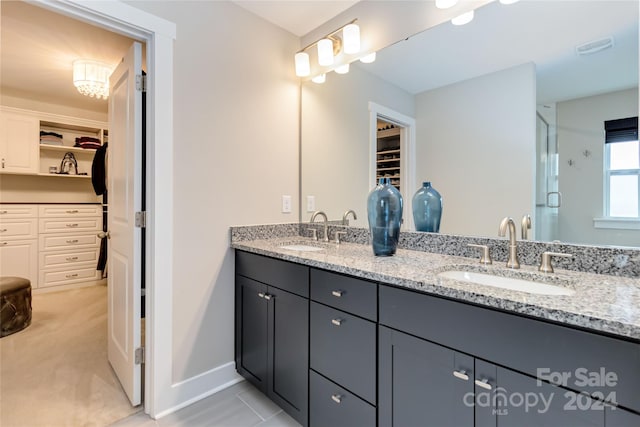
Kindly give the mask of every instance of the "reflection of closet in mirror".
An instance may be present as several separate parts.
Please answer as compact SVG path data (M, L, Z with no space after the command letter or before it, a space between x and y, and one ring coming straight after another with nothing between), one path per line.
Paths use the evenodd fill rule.
M378 119L377 124L376 170L376 180L383 178L389 178L394 186L401 192L402 143L401 145L401 128L390 122Z

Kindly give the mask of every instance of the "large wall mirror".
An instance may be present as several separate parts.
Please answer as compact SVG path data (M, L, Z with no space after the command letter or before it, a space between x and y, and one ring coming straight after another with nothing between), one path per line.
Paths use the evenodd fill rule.
M429 181L444 197L440 233L495 237L502 217L511 216L518 224L524 215L532 216L530 239L573 243L640 247L638 220L593 221L605 217L605 163L604 122L638 115L638 1L552 1L522 0L509 6L494 1L476 10L474 21L460 28L446 22L379 51L376 62L369 64L353 63L347 75L328 74L324 84L305 82L302 86L301 149L301 221L308 221L313 209L324 210L330 219L339 220L347 209L355 209L359 218L350 224L367 227L366 198L375 183L376 118L402 128L401 189L405 203L405 229L412 230L410 200L423 181ZM621 190L638 209L638 178Z

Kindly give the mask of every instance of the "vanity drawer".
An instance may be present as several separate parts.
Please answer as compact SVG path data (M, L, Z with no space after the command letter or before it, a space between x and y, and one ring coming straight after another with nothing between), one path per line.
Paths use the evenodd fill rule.
M0 206L0 221L4 219L34 218L37 218L38 214L38 209L37 205L31 205L27 204L23 205L12 205L5 204Z
M552 372L568 376L565 387L588 394L596 393L606 398L614 396L618 404L640 412L640 344L548 322L412 291L380 285L380 324L435 342L532 376L547 379ZM585 380L586 376L605 378L606 373L615 374L616 379L604 384L589 385Z
M366 318L373 321L377 321L377 284L372 282L315 269L311 269L310 281L311 285L311 299L341 310Z
M89 231L95 231L97 232L102 230L102 222L100 217L86 218L58 218L57 219L41 218L39 224L39 233L57 233L66 232Z
M57 270L40 269L39 278L39 287L49 287L83 282L100 279L100 272L96 268L95 263L88 263L82 266L75 266L69 269Z
M0 240L30 239L35 239L37 236L37 219L6 219L2 218L0 221Z
M81 263L90 262L97 265L99 254L99 248L94 248L69 251L45 252L40 252L39 256L40 260L39 264L40 268L63 268L67 266Z
M264 256L241 251L236 251L236 274L285 290L304 297L308 298L309 294L309 268L305 266Z
M310 373L310 427L370 427L376 425L376 408L372 406L348 391L311 370Z
M373 404L376 402L376 351L377 347L376 334L376 324L349 314L311 301L310 316L310 367Z
M39 218L56 218L63 217L67 218L80 217L102 217L102 206L98 204L84 205L76 205L72 204L64 205L39 205Z
M99 246L100 240L96 233L86 233L82 234L59 234L39 235L39 250L53 250L60 249L95 247Z

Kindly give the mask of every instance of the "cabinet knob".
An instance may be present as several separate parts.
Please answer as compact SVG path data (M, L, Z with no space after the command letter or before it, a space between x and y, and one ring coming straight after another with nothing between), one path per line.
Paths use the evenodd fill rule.
M331 320L331 323L336 326L340 326L343 321L343 319L337 318Z
M331 399L335 402L339 404L340 404L343 397L342 395L338 394L332 394Z
M274 296L270 294L265 294L264 297L267 300L271 300Z
M334 290L331 292L333 296L337 297L341 297L344 293L344 291L342 290Z
M476 380L474 381L475 385L476 385L483 388L487 390L492 390L492 387L490 383L489 385L489 380L487 379L483 379L481 380Z
M467 381L469 380L469 377L464 370L456 371L454 369L453 374L456 378L458 378Z

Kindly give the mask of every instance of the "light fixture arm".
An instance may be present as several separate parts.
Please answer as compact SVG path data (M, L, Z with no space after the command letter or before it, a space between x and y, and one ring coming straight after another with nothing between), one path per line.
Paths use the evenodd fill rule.
M307 45L303 48L298 51L297 53L303 52L307 50L317 44L320 40L325 39L331 39L334 43L334 54L340 51L342 45L342 41L340 37L336 37L335 35L344 29L347 25L353 24L359 20L356 18L341 26L335 30ZM336 52L336 45L340 45Z

